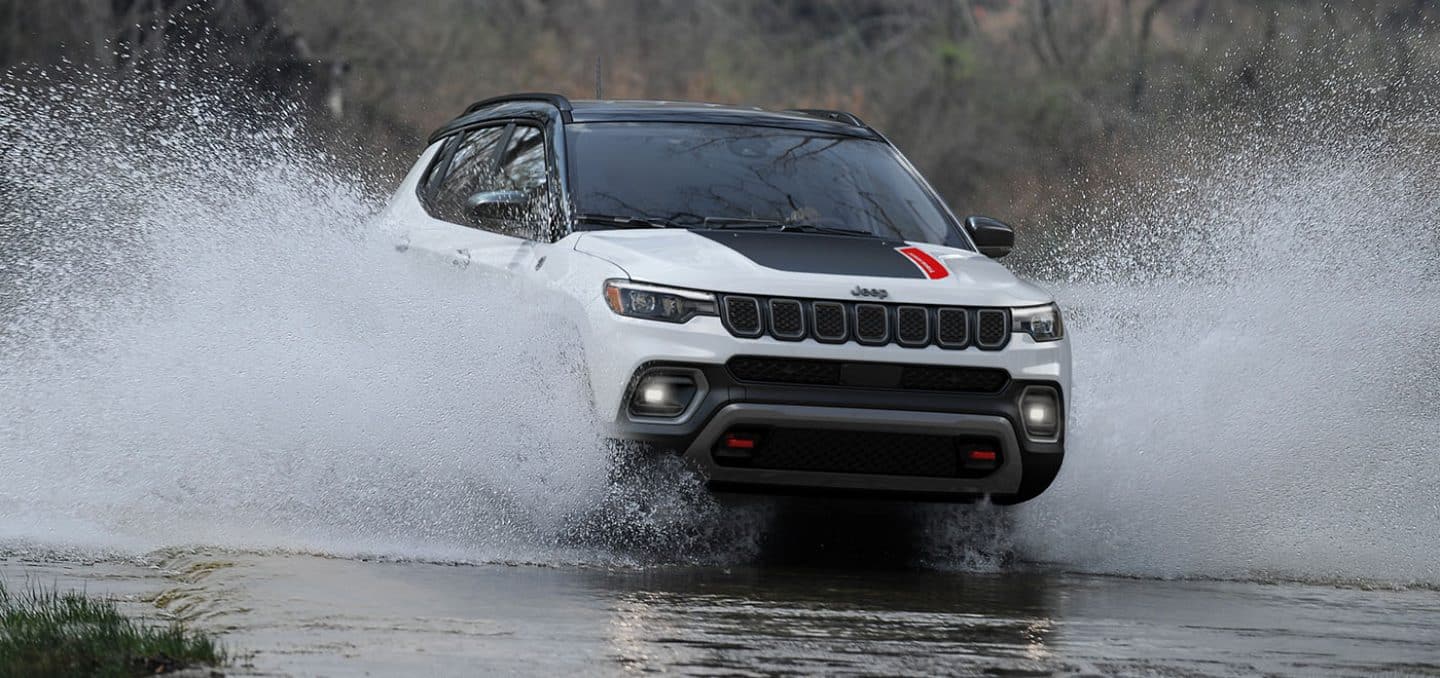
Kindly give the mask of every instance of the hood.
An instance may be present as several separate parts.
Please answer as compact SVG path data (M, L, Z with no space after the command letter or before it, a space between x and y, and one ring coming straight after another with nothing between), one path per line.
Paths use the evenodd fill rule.
M633 280L708 291L839 300L864 298L894 303L989 306L1021 306L1048 303L1053 299L1047 291L1017 278L997 262L975 252L931 244L862 237L768 231L639 229L586 232L576 242L575 249L622 267Z

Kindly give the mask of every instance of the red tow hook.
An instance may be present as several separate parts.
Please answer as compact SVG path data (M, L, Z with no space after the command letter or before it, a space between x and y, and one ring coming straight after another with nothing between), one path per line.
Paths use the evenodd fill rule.
M754 449L757 442L754 435L745 433L730 433L726 433L721 444L728 449Z
M731 431L724 434L718 442L714 451L715 457L738 461L747 461L751 459L754 452L759 445L759 437L756 433L744 432L735 432Z

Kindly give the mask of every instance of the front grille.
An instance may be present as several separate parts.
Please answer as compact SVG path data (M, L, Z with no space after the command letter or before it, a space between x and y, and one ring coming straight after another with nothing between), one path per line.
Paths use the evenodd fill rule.
M781 339L802 339L805 334L803 306L796 300L772 299L769 303L773 335Z
M867 345L897 344L909 348L922 348L934 345L947 349L965 349L973 346L982 350L1000 350L1008 343L1010 332L1009 313L1006 309L923 306L757 297L742 295L723 295L721 308L723 324L732 335L745 338L757 338L766 335L786 341L812 339L825 343L842 343L854 341Z
M993 440L922 434L816 429L776 428L758 432L759 445L750 453L742 455L717 454L712 457L721 466L779 470L949 478L984 476L994 468L965 469L964 458L973 449L999 450L998 442Z
M1008 341L1009 329L1008 315L1005 311L997 309L981 309L977 314L977 323L976 342L979 347L992 349L1001 347Z
M1009 384L1010 376L1006 370L994 368L916 365L742 356L731 359L727 364L732 376L740 382L864 388L880 388L967 393L999 393Z
M860 304L855 307L856 315L856 337L861 343L874 344L880 344L885 343L888 337L888 313L886 307L874 304Z
M903 306L896 309L896 337L899 343L909 346L921 346L929 341L929 315L928 310L922 307L910 306Z
M964 309L942 308L937 311L938 326L937 341L942 347L951 348L964 347L968 342L968 314Z
M844 305L836 302L814 302L812 306L814 318L814 325L815 337L819 340L829 342L843 342L847 336L846 310Z
M724 307L724 320L727 328L732 334L744 337L758 337L762 332L759 303L754 297L726 296Z

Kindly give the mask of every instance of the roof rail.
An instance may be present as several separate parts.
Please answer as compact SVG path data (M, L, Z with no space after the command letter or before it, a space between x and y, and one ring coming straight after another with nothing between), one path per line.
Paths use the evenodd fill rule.
M802 109L788 109L786 112L796 113L843 123L860 127L866 127L865 123L852 113L838 110L822 109L813 109L806 108Z
M567 113L573 110L570 101L563 95L552 93L513 93L489 98L473 103L465 110L465 114L472 113L482 108L502 103L522 101L537 101L551 104L561 111Z

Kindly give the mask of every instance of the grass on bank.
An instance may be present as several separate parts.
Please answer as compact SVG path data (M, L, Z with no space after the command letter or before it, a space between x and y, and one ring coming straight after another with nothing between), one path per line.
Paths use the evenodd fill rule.
M0 582L0 678L15 676L135 676L165 673L189 667L218 665L225 661L225 653L211 637L176 624L160 627L138 623L124 616L112 601L90 598L80 593L35 589L23 594L12 593Z

